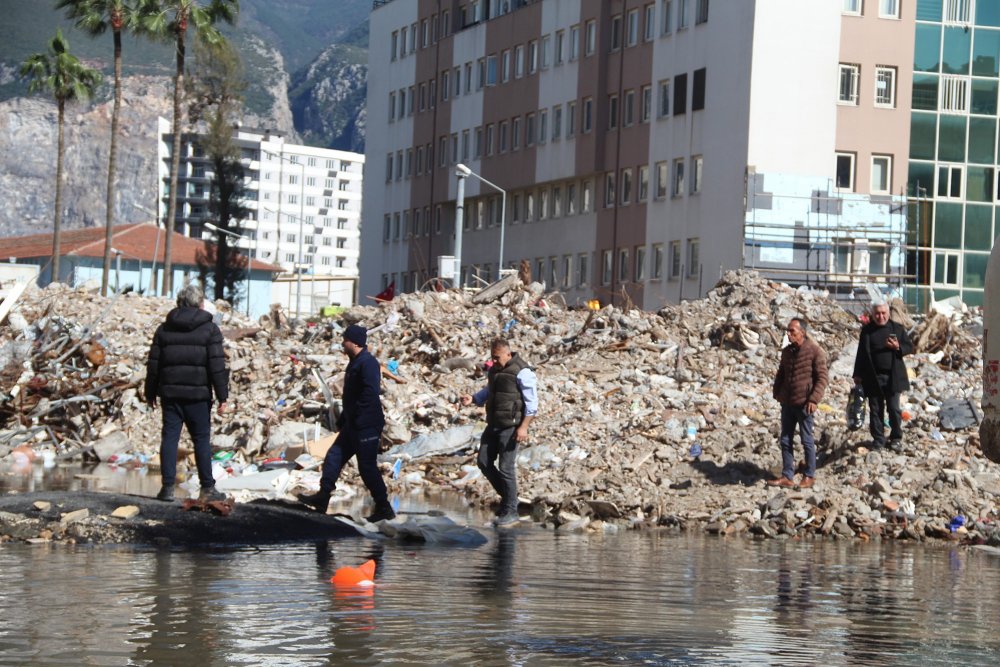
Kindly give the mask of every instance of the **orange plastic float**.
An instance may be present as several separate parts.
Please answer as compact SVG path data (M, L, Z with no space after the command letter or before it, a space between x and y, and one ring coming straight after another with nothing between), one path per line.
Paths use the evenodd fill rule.
M330 580L333 585L340 587L373 587L376 564L374 560L369 560L358 567L344 567L337 569Z

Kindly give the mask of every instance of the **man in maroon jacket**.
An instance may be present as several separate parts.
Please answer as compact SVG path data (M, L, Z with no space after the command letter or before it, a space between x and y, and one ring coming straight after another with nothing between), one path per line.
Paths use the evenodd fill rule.
M813 416L828 384L828 376L825 353L807 334L806 324L801 318L793 318L785 329L790 344L782 350L779 366L773 385L773 396L781 405L781 426L782 476L777 479L768 481L769 486L794 487L794 458L792 439L797 425L806 456L806 470L798 486L803 489L813 486L816 472L816 455L813 434Z

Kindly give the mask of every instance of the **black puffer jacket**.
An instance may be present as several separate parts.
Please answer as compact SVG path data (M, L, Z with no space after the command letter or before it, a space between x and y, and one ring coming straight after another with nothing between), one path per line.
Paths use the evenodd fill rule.
M172 310L155 333L148 357L145 389L147 400L155 396L168 400L212 400L213 393L220 403L228 399L228 371L225 364L222 333L213 321L210 313L199 308L181 307Z

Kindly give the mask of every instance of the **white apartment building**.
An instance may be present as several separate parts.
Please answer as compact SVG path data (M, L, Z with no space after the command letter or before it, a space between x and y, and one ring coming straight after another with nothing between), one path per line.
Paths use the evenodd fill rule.
M349 306L355 304L359 263L364 154L288 143L282 135L271 131L238 127L233 130L245 172L245 205L250 215L242 223L244 237L233 242L253 257L286 269L274 284L272 299L294 314L310 315L327 305ZM215 234L202 226L209 218L209 186L212 178L211 163L199 146L196 134L184 135L178 183L176 230L188 236L210 238ZM159 118L160 221L166 217L172 135L170 121Z
M819 284L849 293L861 283L899 278L904 268L906 159L909 136L909 72L912 67L912 3L894 3L895 10L854 12L845 0L516 0L454 0L435 4L414 0L377 3L370 19L367 153L370 179L379 189L366 191L360 294L371 295L392 282L399 291L418 289L436 274L439 256L454 254L458 164L504 189L506 196L473 177L466 177L461 255L462 284L496 278L498 270L528 262L535 276L577 303L593 298L649 308L705 294L724 270L753 267L797 284ZM856 94L845 100L843 64L857 64ZM871 90L883 91L873 104Z

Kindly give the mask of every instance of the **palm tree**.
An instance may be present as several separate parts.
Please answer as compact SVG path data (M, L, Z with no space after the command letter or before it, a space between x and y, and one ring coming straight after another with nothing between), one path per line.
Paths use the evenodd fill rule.
M135 2L131 0L57 0L56 9L66 9L66 18L76 21L76 27L93 37L103 34L110 29L113 35L114 57L114 100L111 124L106 201L106 227L101 289L101 294L107 296L112 255L112 237L113 233L117 144L122 92L121 83L122 55L122 31L134 27L137 17Z
M58 132L54 223L53 230L53 252L51 273L53 282L59 281L60 243L62 208L62 193L64 150L64 129L65 109L67 102L91 98L101 80L100 72L85 66L76 56L69 53L69 46L59 29L49 45L49 52L33 54L21 66L20 75L30 79L29 92L43 91L52 94L56 101L58 110Z
M172 235L175 228L177 187L182 133L185 53L187 30L192 28L199 39L208 44L217 44L225 40L215 25L221 20L233 25L239 10L239 0L141 0L143 29L155 37L176 42L176 67L174 87L172 131L173 135L164 256L164 270L163 293L169 295L172 291Z

